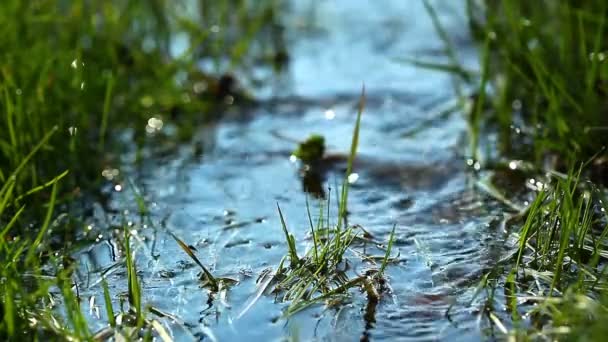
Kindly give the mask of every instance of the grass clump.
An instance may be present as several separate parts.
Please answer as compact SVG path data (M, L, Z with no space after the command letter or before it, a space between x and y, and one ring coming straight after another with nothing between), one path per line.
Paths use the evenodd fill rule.
M510 176L522 174L528 188L534 188L531 203L514 215L507 214L504 224L509 231L514 230L517 243L513 251L482 279L478 291L486 289L487 300L483 303L481 312L494 328L515 338L528 339L557 339L598 338L605 330L600 323L606 319L606 269L608 222L605 205L606 163L605 135L608 124L606 83L608 79L608 65L606 61L608 4L604 1L466 1L469 30L480 48L480 73L467 73L459 64L455 50L432 7L427 7L440 37L445 43L449 64L417 63L422 66L452 73L460 83L466 83L474 89L466 112L469 123L471 147L469 153L481 165L475 169L506 177L506 183L513 182ZM513 192L491 185L497 198L512 208L519 208L518 199L504 195Z
M89 243L80 220L89 203L84 199L93 193L98 196L104 168L120 169L116 152L133 145L139 150L147 141L168 135L161 127L174 126L177 131L173 139L189 139L197 123L212 119L231 106L249 100L249 96L237 86L239 80L248 78L239 68L250 66L271 54L281 41L280 28L275 19L275 1L252 2L243 0L214 2L200 1L65 1L51 0L31 1L7 0L0 3L0 112L0 340L66 339L71 340L89 340L100 337L91 332L81 310L77 283L71 276L76 266L70 256L80 245ZM129 299L135 319L134 329L154 330L161 337L158 321L147 319L134 257L129 249L129 236L126 240ZM110 293L105 286L106 311L112 327L120 325L110 301ZM120 138L123 132L132 132L132 138ZM62 298L61 306L56 304L55 298Z
M600 322L606 319L605 299L608 292L608 278L606 272L606 261L608 257L608 217L605 204L605 192L589 182L580 182L582 167L575 172L571 171L568 175L553 175L551 183L542 188L523 216L518 214L517 219L511 222L511 228L520 229L515 234L517 242L516 250L485 277L480 286L487 289L487 297L482 311L492 324L504 333L523 338L578 338L582 336L600 336L604 328ZM504 290L505 304L497 302L496 292L501 286ZM502 305L511 316L507 317L497 312Z
M102 276L101 283L107 318L108 326L97 331L91 338L95 340L106 340L111 338L131 340L140 339L144 341L151 341L156 337L163 341L172 341L172 339L167 331L157 318L152 318L149 313L155 314L158 318L162 318L167 315L148 304L144 304L141 282L138 275L136 259L136 251L132 248L131 239L131 234L127 228L127 225L123 225L123 246L125 255L124 260L127 276L127 300L129 305L126 311L123 309L121 300L121 311L117 312L114 307L109 287L105 276ZM86 320L84 324L86 327Z
M605 1L509 1L501 2L468 0L469 25L475 38L486 45L483 50L487 55L487 85L482 83L479 89L480 97L489 91L488 108L480 113L478 125L495 126L499 135L499 147L503 153L541 163L548 157L557 157L563 161L562 167L568 168L570 159L584 160L594 155L605 146L604 136L608 127L608 107L606 101L608 78L608 65L605 60L608 49L606 17L608 13L608 6Z
M186 139L192 135L195 123L211 119L230 105L249 100L247 94L238 87L239 80L247 77L238 69L273 51L280 38L276 33L275 3L271 1L265 1L254 6L247 1L222 1L212 6L203 1L171 1L159 0L140 2L78 0L67 3L55 0L29 1L9 0L0 2L0 44L4 47L0 53L0 109L0 182L5 182L9 174L48 132L58 129L45 150L17 180L16 191L22 193L43 183L67 169L73 171L65 178L60 194L76 189L87 190L101 181L101 170L109 165L118 167L111 153L124 146L117 138L117 132L132 129L136 145L140 146L151 136L164 134L162 128L173 125L177 128L176 137ZM210 62L216 67L203 69L200 62Z
M297 149L293 153L294 157L295 156L303 162L307 164L313 164L321 161L324 156L325 152L325 140L323 136L314 134L307 139L299 144Z
M314 223L308 204L307 209L312 246L302 257L298 254L295 237L289 232L287 224L279 205L277 204L280 220L287 244L288 252L279 265L275 277L277 282L273 291L281 296L281 301L289 301L290 304L286 311L287 316L294 314L314 304L322 302L338 304L348 295L349 291L354 288L362 288L367 295L369 302L377 304L380 299L381 293L387 289L383 275L388 262L394 236L394 228L389 241L381 266L377 269L371 269L363 275L354 275L348 272L350 261L347 257L348 250L353 248L357 240L365 239L359 235L359 228L346 223L347 210L348 182L344 181L342 185L338 206L338 215L336 223L332 224L330 220L330 198L327 202L327 214L320 205L318 219ZM363 90L359 105L359 109L353 135L345 180L353 171L353 164L357 151L359 136L361 117L364 107L365 94ZM300 152L305 149L307 156L318 154L319 150L323 151L323 137L313 136L298 147ZM358 256L365 255L363 251ZM284 264L289 259L289 265Z
M466 7L469 29L480 50L480 69L477 73L466 70L461 64L456 49L433 7L425 0L425 4L437 32L445 46L444 52L448 60L445 64L413 60L408 60L419 66L453 74L456 80L455 87L470 124L470 156L482 161L486 167L494 164L490 159L505 158L531 161L540 168L554 168L565 172L576 164L600 153L594 162L605 170L606 156L604 136L608 128L608 106L605 101L608 81L608 66L606 59L608 49L606 16L608 5L600 0L581 2L567 0L561 1L511 1L503 2L466 0ZM467 99L464 89L472 89ZM496 144L489 136L498 136Z
M328 217L323 214L323 206L319 209L320 214L316 224L312 222L310 211L308 211L310 224L312 246L303 256L298 256L295 238L289 232L279 206L279 213L288 245L288 254L281 262L276 272L275 278L277 282L273 291L279 295L282 301L291 302L284 315L288 316L294 314L312 305L325 302L330 306L337 305L347 298L351 289L360 288L366 293L369 301L377 304L381 297L382 293L388 289L384 276L384 272L389 261L394 237L394 228L389 239L388 245L379 267L370 269L361 275L352 273L349 269L357 259L360 261L372 259L363 251L359 251L357 246L361 246L368 242L373 241L361 233L360 227L352 226L341 228L337 225L331 226ZM354 247L358 250L349 253ZM289 265L284 264L288 258ZM349 254L356 259L352 260Z
M47 143L52 133L47 135L27 157L20 163L0 189L0 261L0 291L2 295L0 302L0 312L2 316L0 323L0 338L7 340L46 338L72 338L82 340L88 339L91 335L80 309L78 294L74 292L70 276L74 266L67 258L50 254L46 239L49 229L57 223L53 215L57 198L59 177L44 185L52 189L46 207L45 219L38 226L38 233L34 236L19 236L18 229L27 205L16 203L16 179L42 146ZM63 298L64 317L54 311L53 306L55 301L51 292ZM41 189L31 189L28 193L39 191Z

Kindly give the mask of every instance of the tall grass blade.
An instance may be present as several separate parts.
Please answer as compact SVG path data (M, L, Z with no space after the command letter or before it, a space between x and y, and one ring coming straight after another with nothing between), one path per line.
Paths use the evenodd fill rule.
M137 274L137 271L132 251L130 245L130 235L125 224L124 229L125 252L126 256L126 263L128 283L129 302L134 310L137 318L137 325L139 328L143 327L144 319L142 308L141 290Z
M348 180L353 171L354 162L356 157L359 140L359 136L361 119L365 106L366 97L365 92L365 87L363 84L358 106L357 117L353 133L350 150L347 162L347 168L340 198L339 206L338 223L337 229L340 230L342 222L346 220L349 184L348 186ZM337 238L339 242L339 236Z
M383 275L385 270L388 263L394 241L396 226L396 224L394 224L390 235L386 252L382 263L379 271L379 275L382 276Z
M283 231L285 235L288 246L288 251L290 258L290 263L292 268L296 268L300 261L299 257L298 257L295 243L295 239L293 235L289 233L284 217L280 208L279 204L277 202L277 207L279 214Z
M103 150L105 143L105 139L109 117L111 101L112 97L112 93L114 85L114 76L110 75L107 81L105 94L104 99L102 115L102 119L100 127L99 138L99 144L98 148L101 152Z
M30 265L34 265L36 263L34 261L37 249L41 244L45 234L50 226L53 212L54 210L57 193L57 181L52 186L50 201L49 200L46 216L44 221L34 241L29 248L29 250L26 259L26 264Z
M217 289L219 288L217 279L212 275L210 271L206 268L198 258L193 252L189 246L180 239L173 233L169 231L169 233L174 239L180 247L202 270L210 284L212 288Z
M102 285L104 297L106 313L107 314L109 323L111 327L115 327L116 323L115 316L112 303L108 286L105 276L103 279L102 277Z
M45 134L38 144L24 157L20 163L11 174L9 177L9 179L17 176L25 166L32 158L50 139L54 135L58 129L58 126L54 126L49 132ZM6 182L0 189L0 194L3 194L8 186L9 186L10 182Z

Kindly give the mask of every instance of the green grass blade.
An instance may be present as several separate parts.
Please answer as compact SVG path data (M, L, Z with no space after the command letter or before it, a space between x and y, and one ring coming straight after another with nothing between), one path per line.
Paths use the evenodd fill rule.
M279 204L277 202L277 206L280 218L283 231L285 235L288 246L288 250L290 258L291 267L294 268L301 262L297 254L294 236L289 233L284 217L280 208Z
M6 225L0 232L0 241L4 241L5 237L8 232L16 222L19 217L23 212L25 208L25 204L18 209L18 210L12 217L11 219ZM1 211L0 209L0 213L1 215Z
M52 215L54 210L57 193L57 181L52 186L50 201L49 200L46 216L44 221L34 241L29 248L29 250L26 259L26 264L30 265L35 263L34 261L37 249L41 244L45 234L50 226Z
M116 321L110 294L107 282L105 278L106 277L102 278L102 285L104 297L106 313L108 317L108 319L110 326L114 328L116 325Z
M344 220L346 220L347 206L349 185L348 184L348 178L352 173L357 152L359 140L359 135L362 115L365 107L366 96L365 93L365 86L363 85L359 101L358 108L357 117L353 133L349 156L348 154L347 168L345 176L345 181L343 182L342 191L339 201L339 209L337 229L339 231Z
M100 151L103 150L105 143L105 139L109 117L110 108L114 83L115 82L114 77L110 75L107 81L104 99L102 118L99 135L99 145L98 147Z
M139 328L143 327L144 319L142 308L141 290L137 274L137 271L133 253L132 253L130 245L130 236L126 224L124 227L124 236L125 246L126 262L128 285L129 301L136 314L137 321L137 325Z
M385 270L388 263L392 248L394 241L396 226L396 224L394 224L390 235L388 244L386 252L382 263L379 271L379 275L382 276L383 275Z
M38 144L24 157L20 163L11 174L9 177L10 178L16 177L37 152L46 144L55 133L58 129L58 126L54 126L49 132L45 134ZM10 182L6 182L0 190L0 194L4 193L7 187L9 186Z
M51 180L41 185L35 187L29 190L24 194L16 198L15 202L19 202L20 201L24 198L38 192L43 190L51 186L59 181L69 174L69 170L66 170L59 175L55 177Z
M201 268L207 279L212 287L217 290L219 288L217 279L212 275L210 271L206 268L194 253L189 246L180 239L173 233L169 231L169 233L174 239L178 244L183 251Z

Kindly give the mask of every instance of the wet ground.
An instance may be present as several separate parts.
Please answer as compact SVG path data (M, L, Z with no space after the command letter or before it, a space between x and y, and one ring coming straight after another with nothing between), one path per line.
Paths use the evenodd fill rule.
M98 208L91 221L98 227L119 224L123 216L138 239L134 240L145 302L177 318L163 320L177 340L201 339L234 340L244 339L279 340L285 336L297 336L302 340L359 340L479 340L485 332L478 326L476 307L467 305L482 274L501 257L502 233L495 226L500 207L473 187L472 174L464 156L466 123L461 112L439 117L439 113L455 103L451 79L445 75L398 62L398 58L411 57L441 62L443 44L437 36L421 1L298 1L285 16L291 58L288 70L271 85L259 91L260 105L235 112L220 122L201 127L193 144L184 145L164 157L155 152L155 136L148 136L150 157L136 167L131 154L124 155L122 173L131 177L148 204L150 219L139 221L132 188L125 178L108 186L114 193L107 209ZM372 319L367 315L365 294L354 291L350 301L338 307L315 306L288 319L280 318L286 303L277 303L273 295L263 295L249 308L256 294L256 278L266 269L275 268L287 251L276 207L278 202L301 251L309 247L306 197L316 209L323 200L304 193L298 165L290 159L291 151L313 132L325 136L329 151L338 155L348 152L356 116L356 105L364 82L368 101L363 115L358 156L349 201L349 222L363 226L379 241L387 241L392 227L396 224L395 252L398 260L388 267L387 274L392 291L382 298ZM126 271L111 231L103 232L98 243L79 254L81 295L96 298L89 313L94 326L100 328L106 325L99 278L106 273L112 294L127 293ZM436 8L447 31L451 33L464 62L475 68L476 52L468 38L463 10L458 3L443 1ZM199 258L214 274L238 279L238 284L209 302L209 295L197 279L198 269L167 232L171 231L196 248ZM343 178L344 164L330 165L320 188L334 191ZM425 122L425 128L412 135Z

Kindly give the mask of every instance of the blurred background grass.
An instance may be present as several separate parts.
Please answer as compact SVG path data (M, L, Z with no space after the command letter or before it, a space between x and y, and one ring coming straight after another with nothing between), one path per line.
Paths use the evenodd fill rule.
M606 17L608 5L605 1L478 1L468 0L467 4L470 29L474 38L482 44L487 53L487 88L479 90L490 94L488 107L482 111L481 125L488 126L499 133L499 149L504 155L531 160L542 165L547 157L556 157L565 162L582 161L602 151L607 141L608 125L608 64L605 60L608 47Z

